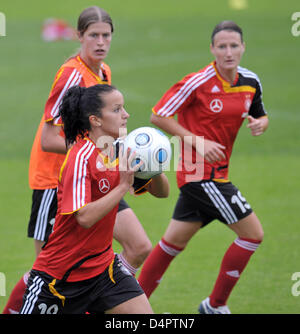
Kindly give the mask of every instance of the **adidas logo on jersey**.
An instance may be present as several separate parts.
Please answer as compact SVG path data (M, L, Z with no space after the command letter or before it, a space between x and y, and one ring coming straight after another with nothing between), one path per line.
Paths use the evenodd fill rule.
M216 93L221 91L220 90L218 86L216 85L215 84L211 90L212 93Z

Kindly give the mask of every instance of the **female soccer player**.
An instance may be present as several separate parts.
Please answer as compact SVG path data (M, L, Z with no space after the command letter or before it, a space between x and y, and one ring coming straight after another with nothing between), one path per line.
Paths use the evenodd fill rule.
M79 53L65 62L57 72L45 108L44 115L41 121L32 147L29 170L29 185L33 190L31 215L28 227L28 236L34 238L37 256L52 230L57 207L57 197L56 193L59 171L65 157L66 151L65 141L61 129L61 118L57 117L60 103L67 89L76 85L87 87L97 84L111 84L111 72L109 66L103 62L109 51L114 29L113 23L109 14L101 8L94 6L86 9L80 14L77 26L78 36L81 46ZM123 250L119 257L126 268L134 275L152 249L151 243L138 219L126 202L122 198L120 202L114 232L114 238L122 245ZM26 286L28 273L26 273L15 287L3 312L8 313L18 312ZM155 196L167 197L169 191L167 181L162 189L157 189L156 182L150 182L145 188Z
M130 167L135 154L120 150L118 157L113 160L110 159L111 146L97 147L98 139L103 136L109 136L115 139L119 137L119 129L125 129L129 115L125 110L123 96L117 89L109 85L95 85L88 88L72 87L66 93L59 108L64 126L66 143L73 145L68 152L60 171L58 189L58 207L53 231L33 265L20 314L78 314L87 312L92 313L152 313L151 307L145 295L136 280L120 263L112 248L113 230L119 203L122 198L133 184L135 171L141 166Z
M219 274L212 292L200 305L199 313L228 313L227 300L250 258L263 240L263 230L259 220L241 193L228 179L229 160L237 133L244 119L248 119L248 126L253 136L259 136L267 129L268 121L262 101L262 86L256 74L239 66L245 47L241 28L231 21L223 21L215 27L212 34L210 49L216 60L197 73L189 74L167 91L153 109L151 121L166 132L180 137L182 141L182 151L177 173L177 180L180 193L172 218L163 237L145 261L139 279L139 283L149 297L158 284L170 263L186 246L195 233L215 219L224 223L237 234L237 238L224 255ZM173 118L177 113L178 119Z

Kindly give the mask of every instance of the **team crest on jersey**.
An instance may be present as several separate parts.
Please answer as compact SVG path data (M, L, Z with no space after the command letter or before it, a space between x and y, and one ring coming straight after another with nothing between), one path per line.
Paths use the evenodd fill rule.
M109 181L105 178L102 178L99 182L99 188L100 192L103 192L101 193L106 194L110 189L110 185Z
M210 110L215 113L217 113L221 112L223 108L223 104L221 100L219 99L213 99L210 103Z

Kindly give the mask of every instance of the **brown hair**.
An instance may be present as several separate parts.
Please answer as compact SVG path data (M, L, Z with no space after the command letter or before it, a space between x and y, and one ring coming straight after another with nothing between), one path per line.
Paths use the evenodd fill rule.
M223 30L232 31L239 33L241 38L241 42L243 42L243 34L242 30L235 22L231 21L223 21L216 25L212 33L211 38L211 42L213 46L214 42L214 36L219 32Z
M111 27L111 32L115 31L114 30L113 23L111 18L109 14L103 9L97 6L94 6L84 9L78 18L77 29L81 36L82 36L89 26L90 25L94 23L101 22L108 23Z

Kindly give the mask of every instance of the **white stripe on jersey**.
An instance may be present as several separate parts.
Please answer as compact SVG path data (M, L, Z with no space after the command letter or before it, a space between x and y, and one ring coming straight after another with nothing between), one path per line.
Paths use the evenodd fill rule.
M178 92L171 97L163 107L158 110L157 114L160 116L168 117L175 113L175 111L179 108L195 89L215 75L216 75L215 70L213 66L209 66L204 72L197 73L193 76L182 86Z
M85 205L85 185L86 171L86 167L88 159L93 152L95 148L94 144L89 141L81 148L77 154L74 167L73 182L73 212Z
M65 94L67 90L73 86L77 85L80 83L82 76L76 69L74 69L69 78L67 82L61 92L53 107L51 111L51 115L53 118L57 116L60 104L61 104L62 99Z

